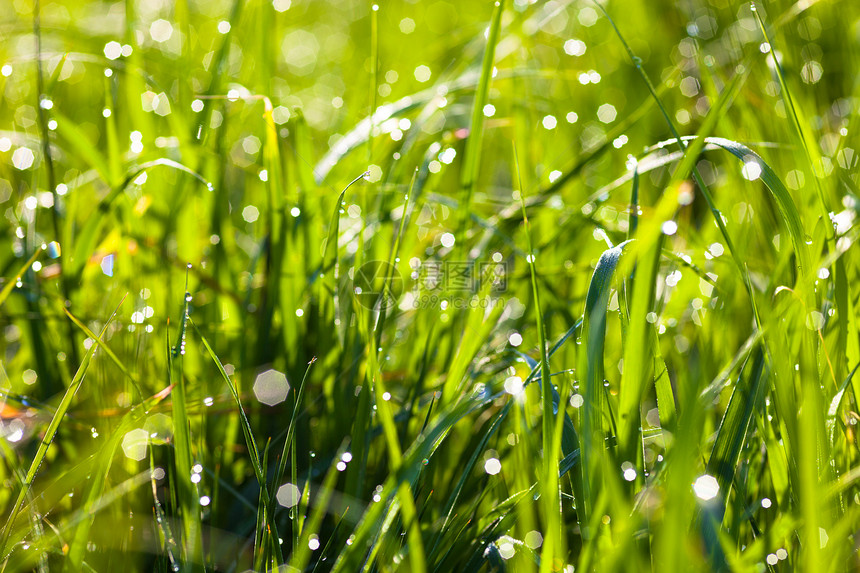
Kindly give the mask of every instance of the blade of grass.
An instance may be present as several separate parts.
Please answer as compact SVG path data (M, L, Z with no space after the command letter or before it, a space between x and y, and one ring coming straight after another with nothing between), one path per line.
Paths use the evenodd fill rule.
M527 216L516 148L514 144L513 154L520 194L520 200L528 255L527 260L529 267L538 338L540 357L542 408L543 479L541 481L545 523L544 542L541 549L540 573L548 573L557 559L561 559L566 555L565 538L562 534L561 520L558 460L560 459L562 426L564 408L557 404L553 409L553 393L544 320L541 308L535 263L536 257L531 240L531 227Z
M28 470L21 488L13 505L0 538L0 555L4 559L8 557L7 544L14 523L26 497L30 490L41 465L68 410L75 395L80 388L87 372L93 355L98 345L92 344L83 359L71 383L62 398L45 432ZM120 307L125 300L124 297L106 322L98 337L103 338Z
M73 572L80 571L83 565L96 514L116 498L117 494L105 493L107 478L118 448L127 432L134 428L150 409L160 402L167 394L159 393L134 408L125 415L119 425L114 428L108 441L98 453L94 471L90 474L89 483L82 507L79 511L77 520L71 520L71 524L78 522L69 545L67 559L64 565L64 570ZM137 486L150 481L151 470L140 474L134 479ZM120 491L118 487L115 491L121 496Z
M204 570L202 534L198 487L192 479L192 469L191 430L188 415L186 388L187 382L182 368L186 345L186 332L191 296L188 289L186 274L186 287L183 306L183 312L175 345L171 348L169 338L167 342L168 362L168 384L173 385L172 398L172 408L174 431L174 458L177 495L182 517L182 561L184 567L191 571L200 571Z
M201 175L184 165L168 158L160 158L136 166L130 167L124 179L114 187L99 203L94 212L90 214L85 224L75 237L73 253L66 270L71 276L78 277L95 248L102 228L114 203L139 176L153 168L161 166L168 167L190 175L205 185L211 191L213 187L211 183Z
M281 483L285 473L288 456L291 461L291 468L292 472L291 483L297 484L297 463L296 446L294 439L297 419L299 415L307 383L308 375L316 359L312 358L309 362L296 394L293 410L286 436L283 451L281 455L276 473L269 494L270 499L275 496L276 489ZM298 543L298 536L301 530L298 523L299 511L294 511L290 513L293 524L293 534L295 543ZM296 550L297 544L292 549ZM276 508L272 507L273 513Z
M318 538L323 519L328 509L332 496L335 492L335 488L339 473L336 466L346 449L343 444L337 451L337 453L328 470L321 486L317 489L317 493L310 516L302 529L301 536L296 550L290 558L290 567L297 571L305 571L309 561L312 550L309 544L312 538Z
M133 375L115 353L88 327L80 320L71 313L67 308L63 307L63 311L75 325L91 339L95 341L104 351L113 362L120 370L131 382L138 394L139 398L143 399L143 394L137 377Z
M367 343L366 352L367 359L366 378L375 399L376 412L382 429L389 456L389 463L392 473L398 473L404 460L390 403L385 397L386 388L378 358L374 335L367 330L366 310L357 305L359 327ZM412 572L425 573L426 559L413 496L409 483L404 481L399 483L395 489L404 523L407 527L407 541L410 549L409 562Z
M805 117L801 121L802 113L796 105L788 85L785 80L784 73L782 67L775 54L776 46L770 38L760 13L756 6L755 2L750 2L750 8L766 43L769 47L768 51L780 86L780 92L790 113L792 123L805 154L809 165L813 172L820 169L821 159L817 143L808 129L804 128L806 121ZM829 202L826 197L819 176L813 177L819 201L818 205L821 211L819 215L825 221L829 221ZM827 240L831 247L835 247L835 236L833 226L825 226Z
M2 290L0 290L0 306L4 305L3 304L16 287L19 279L30 269L33 264L39 257L44 249L37 249L24 265L22 265L16 274L12 278L8 279Z
M453 426L461 420L477 406L473 399L465 398L444 409L435 417L404 454L398 471L389 474L380 493L380 501L369 504L352 535L352 542L341 551L332 569L332 573L341 573L359 570L361 559L369 548L369 541L380 529L382 519L386 517L386 511L393 497L397 495L400 484L408 484L413 482L424 467L423 460L431 458Z
M809 248L799 212L790 194L780 179L769 165L757 154L747 147L737 142L717 137L708 137L704 139L704 143L715 145L727 151L744 163L754 161L761 169L760 179L771 192L788 231L798 259L798 264L801 274L810 273L811 267Z
M460 180L460 186L462 190L462 197L459 214L459 242L465 243L467 227L470 217L470 209L480 166L484 124L484 106L488 103L490 85L493 73L496 48L499 38L505 0L496 0L488 29L487 40L481 67L481 73L472 106L469 135L467 140Z
M254 474L260 487L262 504L265 511L266 524L269 528L270 534L276 542L278 538L277 531L274 519L276 508L267 488L265 467L261 462L258 449L251 425L236 387L208 340L197 327L195 323L189 319L191 324L209 356L217 368L222 379L226 384L236 404L240 417L240 424ZM279 564L283 562L283 555L278 555ZM280 544L277 542L277 553L280 553ZM304 380L300 389L304 390ZM283 475L280 469L278 475Z
M764 355L760 347L752 358L751 368L746 377L735 386L727 408L720 424L706 469L707 474L716 478L719 485L719 497L720 511L714 512L721 519L731 490L743 446L748 437L754 413L762 411L767 383ZM719 541L715 538L706 539L706 543L712 547L712 551L719 550Z

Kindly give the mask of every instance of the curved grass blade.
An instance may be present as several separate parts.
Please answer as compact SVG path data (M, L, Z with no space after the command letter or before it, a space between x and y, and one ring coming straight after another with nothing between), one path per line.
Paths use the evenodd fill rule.
M761 169L760 178L771 192L777 204L778 209L788 230L798 259L798 263L802 276L811 270L810 256L800 215L789 192L771 167L757 154L741 143L717 137L706 137L703 142L717 146L729 152L744 163L754 161Z
M806 238L799 212L788 190L773 170L758 154L742 143L718 137L685 136L680 138L685 143L692 142L685 155L678 152L657 155L651 154L645 156L637 165L636 172L640 174L689 156L698 158L698 153L694 153L693 144L701 139L701 149L724 149L743 162L754 161L761 169L760 179L771 192L788 230L802 269L807 269L811 266ZM605 187L600 191L607 192L629 181L634 175L627 174ZM654 147L661 149L674 140L658 142ZM676 171L680 175L688 170L679 166Z
M141 164L129 171L121 182L112 187L112 191L100 202L95 210L89 217L81 230L76 237L72 256L67 272L74 276L80 273L89 257L95 248L104 221L114 202L139 175L155 167L163 166L175 169L190 175L202 183L211 191L213 187L211 183L200 174L176 161L166 158L161 158Z
M648 270L643 279L649 291L641 290L638 298L636 285L634 285L633 305L630 313L631 323L624 355L624 369L620 391L620 406L619 439L623 455L630 456L636 447L634 437L638 423L638 407L644 387L643 367L642 362L647 345L646 332L647 328L645 316L651 309L653 297L653 284L656 278L658 254L643 257L648 265ZM793 201L782 183L769 166L756 154L742 144L721 138L700 137L686 151L685 156L673 175L673 179L680 176L691 166L699 151L707 144L714 145L729 152L742 161L755 161L760 165L762 182L771 190L790 235L797 255L801 277L805 276L810 268L809 256L799 215ZM664 238L659 229L664 213L668 213L675 198L665 194L657 208L659 215L655 220L649 221L642 236L659 243ZM739 260L726 231L724 236L743 277L751 298L752 292L745 267ZM724 227L721 216L715 211L718 226ZM641 267L636 274L644 272Z

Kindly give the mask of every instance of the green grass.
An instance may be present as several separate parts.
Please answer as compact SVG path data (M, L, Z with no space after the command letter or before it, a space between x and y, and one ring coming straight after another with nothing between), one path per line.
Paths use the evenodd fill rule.
M334 2L301 0L193 2L14 2L0 17L0 370L0 506L2 571L306 571L311 572L856 571L860 520L858 259L857 48L860 8L846 2L691 2L485 1Z

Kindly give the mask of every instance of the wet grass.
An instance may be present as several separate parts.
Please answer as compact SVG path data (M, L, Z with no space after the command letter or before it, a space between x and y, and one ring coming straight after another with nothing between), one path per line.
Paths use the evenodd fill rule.
M0 255L1 508L0 558L6 571L510 571L855 571L860 508L858 299L856 122L859 9L848 3L786 2L735 5L718 0L660 4L553 1L351 3L228 1L217 3L11 3L0 28L0 203L4 210Z

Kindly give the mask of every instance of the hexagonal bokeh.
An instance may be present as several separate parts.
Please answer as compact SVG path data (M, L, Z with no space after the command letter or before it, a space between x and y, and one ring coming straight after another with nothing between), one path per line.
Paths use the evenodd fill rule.
M173 422L172 417L162 413L156 413L147 417L143 429L148 433L149 441L155 445L161 445L168 442L173 435Z
M282 402L286 399L290 386L285 375L282 373L273 369L269 369L259 374L254 383L253 390L256 397L260 402L269 406L273 406Z
M287 508L292 508L298 503L300 494L298 487L290 482L280 487L276 495L277 500L279 504Z
M127 432L123 437L122 444L122 448L126 457L138 461L143 460L146 456L148 440L148 431L139 428Z

